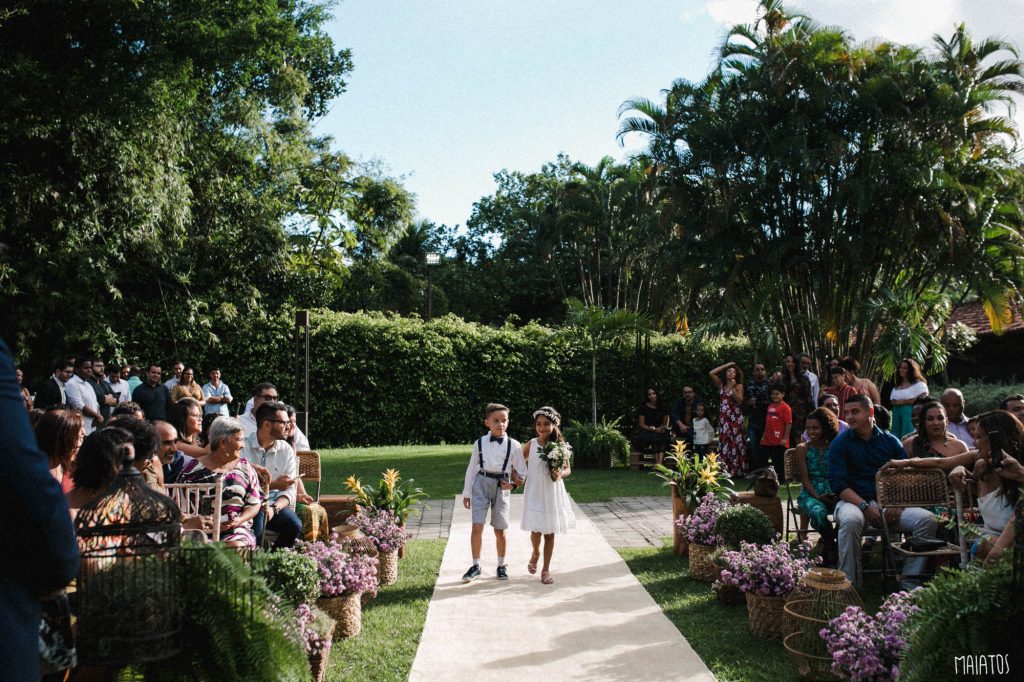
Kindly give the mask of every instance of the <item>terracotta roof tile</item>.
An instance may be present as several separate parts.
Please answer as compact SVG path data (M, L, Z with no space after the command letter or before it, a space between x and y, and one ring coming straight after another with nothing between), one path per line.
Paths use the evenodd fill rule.
M979 336L992 334L992 328L980 302L972 302L956 306L952 311L948 324L960 322L974 330ZM1005 331L1011 331L1024 330L1024 320L1019 306L1014 306L1012 320Z

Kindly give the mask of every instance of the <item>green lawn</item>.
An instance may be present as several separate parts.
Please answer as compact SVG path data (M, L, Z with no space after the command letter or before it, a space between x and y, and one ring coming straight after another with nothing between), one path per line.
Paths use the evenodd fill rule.
M397 584L381 588L376 599L363 609L361 635L352 639L335 641L331 649L327 679L333 682L348 680L407 680L423 629L428 605L437 578L446 540L413 540L408 543L406 557L400 560Z

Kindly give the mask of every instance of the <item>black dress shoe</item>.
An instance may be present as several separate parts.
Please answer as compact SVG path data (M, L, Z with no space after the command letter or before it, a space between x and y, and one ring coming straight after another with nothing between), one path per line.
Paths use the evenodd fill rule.
M479 564L473 564L470 568L462 577L463 582L470 582L481 575L481 570Z

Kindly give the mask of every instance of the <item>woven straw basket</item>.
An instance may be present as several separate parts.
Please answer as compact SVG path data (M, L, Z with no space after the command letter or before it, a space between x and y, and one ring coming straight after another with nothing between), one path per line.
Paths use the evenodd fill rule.
M328 666L328 663L335 626L332 625L327 637L326 643L323 649L317 654L312 654L308 656L310 667L311 676L314 682L324 682Z
M355 637L361 633L361 597L359 592L336 597L323 598L317 599L317 605L329 615L336 623L333 639L339 639Z
M378 556L378 578L381 585L391 585L397 583L398 569L398 549L387 552L381 552Z
M695 580L707 582L712 582L719 577L721 570L712 560L712 555L716 547L695 543L689 543L689 577Z
M784 610L786 601L784 597L770 597L747 592L746 597L748 616L752 634L760 639L773 639L782 640L784 632Z

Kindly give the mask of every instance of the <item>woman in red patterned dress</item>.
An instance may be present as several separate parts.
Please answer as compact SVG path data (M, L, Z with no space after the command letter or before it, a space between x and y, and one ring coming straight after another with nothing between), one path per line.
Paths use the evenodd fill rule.
M729 362L712 370L709 374L712 382L719 392L720 400L719 425L719 453L720 459L732 477L744 476L750 471L741 408L744 398L744 388L742 371L735 362Z

